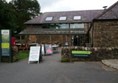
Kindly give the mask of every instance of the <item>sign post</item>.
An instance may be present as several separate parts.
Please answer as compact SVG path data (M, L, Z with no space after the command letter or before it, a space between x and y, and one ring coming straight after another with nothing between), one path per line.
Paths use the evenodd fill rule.
M1 30L1 38L0 36L1 40L1 43L0 41L1 45L0 44L1 47L1 60L3 56L4 57L9 57L10 62L12 60L11 53L11 39L10 30L4 29L5 30Z
M0 63L1 61L1 54L2 56L1 47L1 41L2 43L1 36L1 29L0 31Z
M39 64L39 62L41 58L40 49L41 49L40 46L31 46L30 49L29 58L28 62L29 64L32 60L32 62L37 61Z

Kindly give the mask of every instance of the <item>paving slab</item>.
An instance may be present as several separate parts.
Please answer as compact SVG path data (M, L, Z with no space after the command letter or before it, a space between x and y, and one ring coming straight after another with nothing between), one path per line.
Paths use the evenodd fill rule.
M107 60L102 60L102 63L108 66L113 68L118 69L118 59L109 59Z

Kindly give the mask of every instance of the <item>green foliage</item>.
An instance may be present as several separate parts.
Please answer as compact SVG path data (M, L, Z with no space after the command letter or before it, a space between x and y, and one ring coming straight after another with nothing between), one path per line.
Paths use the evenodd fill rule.
M19 14L20 16L19 17L23 19L20 19L24 22L38 15L40 11L40 6L37 1L38 0L13 0L9 3L11 3Z
M28 58L29 54L28 51L20 51L18 54L19 61L20 60L22 60Z
M14 30L15 29L17 24L16 22L17 16L16 18L14 9L12 9L11 5L7 3L4 1L0 1L0 28L7 29L13 29Z
M17 32L16 34L18 33L25 28L24 23L25 22L30 19L33 18L39 14L40 10L40 6L37 1L38 0L13 0L9 3L6 2L6 0L0 0L0 28L3 29L10 29L12 30L12 34L16 32Z
M29 19L33 18L39 14L40 10L40 6L37 1L38 0L13 0L9 3L12 4L18 14L17 18L19 25L19 32L25 28L24 23L25 22L28 20L31 20Z

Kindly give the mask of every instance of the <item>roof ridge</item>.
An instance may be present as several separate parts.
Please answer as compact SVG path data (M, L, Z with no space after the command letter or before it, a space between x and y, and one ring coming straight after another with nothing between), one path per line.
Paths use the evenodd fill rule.
M116 2L107 9L102 12L104 13L102 13L95 18L96 19L98 19L103 15L109 11L113 8L118 4L118 1Z
M92 9L90 10L78 10L66 11L56 11L52 12L54 11L50 12L45 12L42 14L47 13L59 13L63 12L61 13L66 12L74 12L87 11L99 11L104 9Z

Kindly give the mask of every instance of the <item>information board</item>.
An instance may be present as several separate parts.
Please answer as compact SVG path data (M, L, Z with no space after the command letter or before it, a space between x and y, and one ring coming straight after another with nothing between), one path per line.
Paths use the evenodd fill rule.
M28 59L29 63L31 61L38 61L39 63L40 57L40 46L32 46L30 47L29 60Z
M10 30L1 30L1 48L2 56L10 56Z

